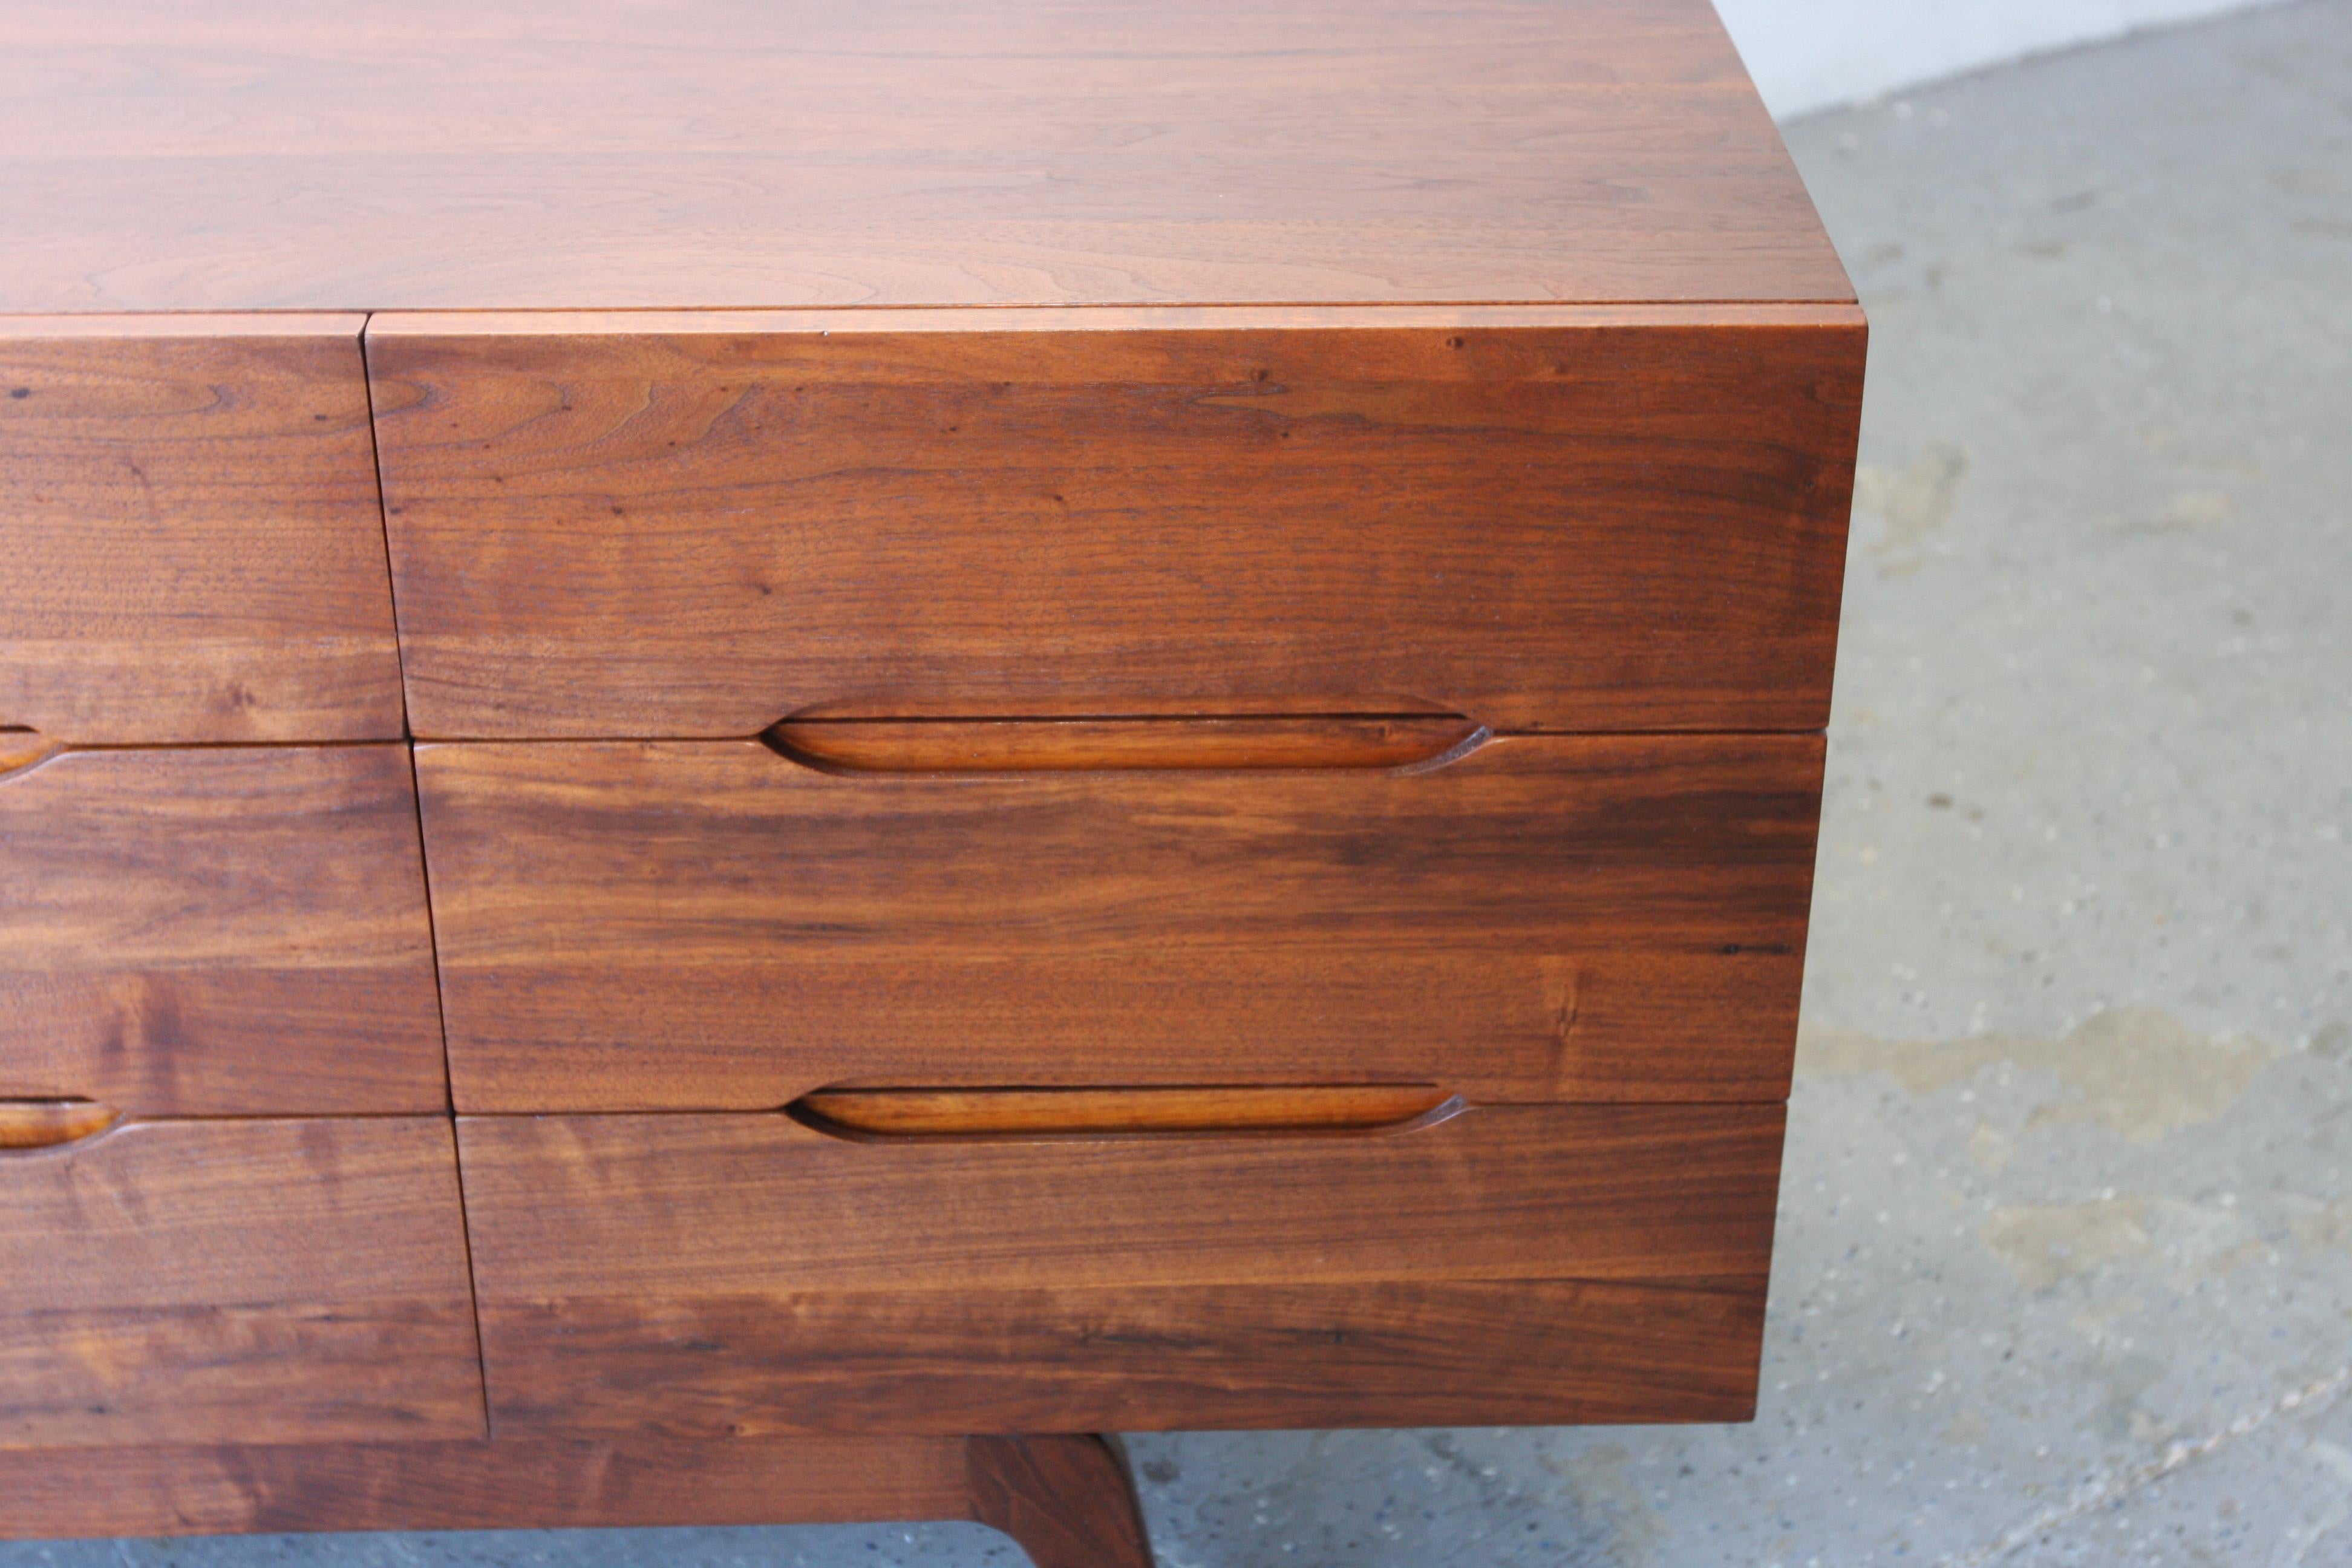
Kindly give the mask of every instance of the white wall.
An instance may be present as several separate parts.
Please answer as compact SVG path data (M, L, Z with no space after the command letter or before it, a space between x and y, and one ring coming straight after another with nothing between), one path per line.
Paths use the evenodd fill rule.
M1772 113L1781 118L1874 97L2032 53L2107 37L2138 28L2243 8L2263 0L1715 0Z

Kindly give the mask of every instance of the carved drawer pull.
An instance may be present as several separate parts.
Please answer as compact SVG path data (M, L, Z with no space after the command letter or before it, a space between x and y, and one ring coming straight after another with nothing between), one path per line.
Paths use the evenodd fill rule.
M0 1152L42 1149L81 1141L107 1131L120 1120L120 1112L110 1106L87 1100L0 1100Z
M1159 718L1114 716L1060 719L786 719L766 731L766 743L788 758L830 771L854 773L957 773L1108 770L1221 769L1388 769L1449 761L1486 740L1487 731L1474 721L1454 714L1373 714L1366 715L1268 715Z
M60 743L26 726L0 725L0 780L33 767L63 749Z
M1442 1089L1425 1083L1284 1087L1227 1086L1148 1088L936 1089L908 1088L824 1089L807 1095L786 1109L802 1124L839 1136L885 1139L1202 1132L1339 1132L1391 1130L1452 1113L1460 1101Z

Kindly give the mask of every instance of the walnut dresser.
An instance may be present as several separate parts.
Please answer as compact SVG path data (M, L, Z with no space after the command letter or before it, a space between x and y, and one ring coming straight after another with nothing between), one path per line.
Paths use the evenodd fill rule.
M1705 0L867 0L867 4L12 0L0 18L0 1536L977 1517L1054 1568L1149 1560L1111 1430L1745 1419L1752 1411L1806 922L1864 346L1864 321L1774 132Z

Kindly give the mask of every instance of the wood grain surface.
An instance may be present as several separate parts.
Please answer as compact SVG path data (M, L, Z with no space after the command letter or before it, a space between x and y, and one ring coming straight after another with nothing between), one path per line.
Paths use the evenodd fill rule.
M1819 737L1506 737L1433 772L1164 773L840 776L801 766L754 742L423 745L417 751L456 1103L469 1111L775 1108L824 1086L1002 1087L1408 1082L1489 1100L1779 1100L1785 1096L1793 1042L1822 757Z
M812 0L686 0L652 8L621 0L424 0L370 12L366 26L296 1L13 0L0 16L0 92L11 126L0 173L0 310L901 305L1616 300L1850 300L1850 289L1769 120L1705 0L1405 0L1379 5L1202 0L1179 10L1133 0L880 0L849 8Z
M609 1441L499 1439L0 1451L0 1539L376 1531L738 1525L962 1519L972 1506L967 1446L961 1437L831 1437L684 1442L646 1435Z
M776 1113L458 1118L479 1290L488 1316L517 1303L596 1295L656 1299L769 1292L848 1293L1176 1288L1202 1283L1287 1285L1544 1279L1682 1281L1760 1275L1769 1247L1783 1108L1778 1105L1475 1105L1444 1119L1395 1131L990 1141L863 1141L827 1136Z
M1031 1431L1095 1424L1129 1431L1744 1421L1752 1418L1766 1305L1762 1277L1732 1281L1664 1284L1535 1280L1136 1288L742 1293L651 1300L596 1296L499 1308L491 1319L490 1379L500 1432L656 1431L703 1437L740 1433Z
M399 745L72 751L0 780L0 1100L85 1097L138 1115L442 1111L448 1106L409 756Z
M0 724L30 726L53 741L94 743L399 739L403 732L401 695L357 316L0 318ZM7 251L21 258L23 216L9 211Z
M459 1119L491 1403L500 1433L558 1435L648 1428L680 1435L843 1430L948 1431L1743 1418L1751 1397L1784 1113L1778 1106L1486 1106L1402 1131L1006 1141L839 1140L773 1114Z
M840 717L1457 712L1498 730L1819 729L1826 721L1864 345L1859 311L1833 307L1485 312L879 312L619 317L375 317L367 338L413 727L423 738L740 737L798 712Z
M131 1122L82 1142L0 1156L0 1449L150 1444L449 1438L484 1435L482 1397L450 1127L440 1118Z

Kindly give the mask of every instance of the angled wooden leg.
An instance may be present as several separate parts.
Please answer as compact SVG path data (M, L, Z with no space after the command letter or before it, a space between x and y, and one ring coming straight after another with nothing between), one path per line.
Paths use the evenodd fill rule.
M967 1450L972 1518L1011 1537L1025 1550L1036 1568L1152 1568L1152 1554L1132 1479L1121 1449L1102 1436L971 1436Z

